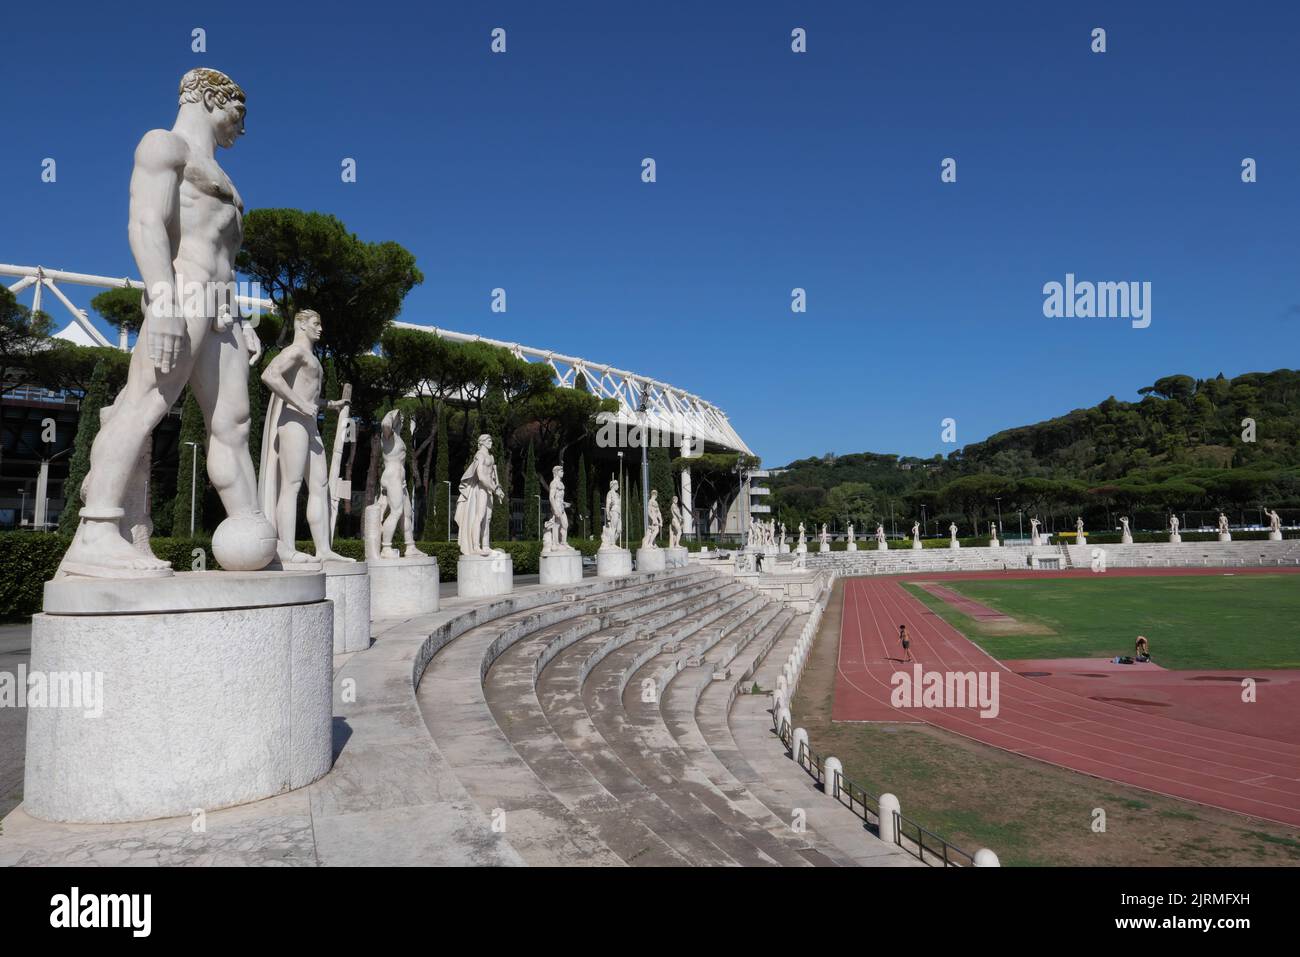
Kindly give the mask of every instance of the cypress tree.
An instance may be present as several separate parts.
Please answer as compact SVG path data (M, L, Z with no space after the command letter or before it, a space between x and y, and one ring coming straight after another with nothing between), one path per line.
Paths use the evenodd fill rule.
M206 469L206 433L202 413L191 389L187 388L182 410L181 427L178 444L177 486L173 504L171 530L176 535L188 535L190 527L191 501L191 475L195 474L193 502L195 534L203 530L203 504L207 486ZM196 443L196 449L190 449L189 442ZM196 463L198 472L192 474L192 468Z
M76 530L79 518L80 487L89 469L91 446L99 430L101 409L111 402L107 365L101 360L95 364L86 394L81 401L73 455L70 461L68 475L64 485L64 505L60 516L59 531L65 534L73 534Z
M577 494L574 499L576 514L572 517L576 528L570 530L585 536L591 536L594 526L592 515L588 510L591 503L588 484L585 456L580 455L578 462Z
M490 533L493 541L510 541L510 515L512 506L510 480L510 458L502 437L493 442L493 454L497 465L499 482L505 494L504 502L498 502L494 495L492 504L493 508Z
M447 533L447 488L444 483L450 480L448 421L444 403L439 403L436 416L437 432L433 481L430 484L422 539L428 541L441 540Z
M536 542L540 537L539 513L543 510L540 501L540 485L537 474L534 442L530 441L525 458L523 482L524 514L524 540Z
M664 519L664 530L668 528L671 520L670 509L672 498L676 493L669 452L666 447L654 447L649 450L650 480L650 489L657 490L660 509Z

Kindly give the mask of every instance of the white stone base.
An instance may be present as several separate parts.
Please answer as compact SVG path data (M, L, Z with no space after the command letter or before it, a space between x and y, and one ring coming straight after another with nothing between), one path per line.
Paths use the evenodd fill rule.
M1171 533L1169 540L1171 544L1180 544L1182 540L1180 533Z
M846 550L851 552L855 552L859 549L856 542L851 542L846 545Z
M1281 531L1270 531L1268 537L1270 541L1281 541L1283 537Z
M888 550L888 545L887 541L881 541L877 543L877 551L883 551Z
M621 577L631 574L633 569L631 551L620 547L606 548L602 546L597 553L597 576L603 578Z
M1039 536L1036 535L1031 537L1031 546L1036 548L1041 546L1041 540Z
M989 548L1000 548L1001 544L999 540L995 539L991 539L989 543Z
M961 543L956 540L950 540L950 549L961 549Z
M312 783L330 770L332 755L332 671L333 609L325 598L325 577L321 572L181 572L167 579L62 579L45 585L45 612L33 617L30 672L90 674L103 693L95 708L35 707L28 710L23 809L36 818L60 822L107 823L192 815L193 808L212 810L262 799Z
M1131 534L1122 534L1121 544L1126 545L1131 545L1134 543Z
M820 543L819 548L819 552L825 553L831 550L829 543Z
M542 552L539 561L539 580L542 585L559 585L579 582L582 578L582 554L576 550L564 551Z
M339 654L369 649L371 617L370 613L371 589L367 564L363 562L350 563L326 560L323 564L326 596L333 604L333 654Z
M1218 541L1222 543L1226 543L1232 541L1231 533L1225 532L1220 532L1218 535Z
M665 550L656 546L638 548L636 555L636 570L642 572L661 571L667 567Z
M684 547L679 546L665 549L665 558L667 567L684 567L688 564L689 558L689 551Z
M439 571L436 556L417 556L412 558L374 559L368 561L371 588L370 609L372 620L387 618L407 618L436 612L439 608Z
M506 554L487 556L460 556L458 564L457 593L459 597L485 597L509 594L513 591L513 561L511 556Z
M924 545L918 540L913 539L911 546L913 550L922 550Z
M796 554L807 554L808 549L806 543L804 544L799 544L796 549Z
M790 547L788 543L783 543L780 545L779 552L781 554L790 554Z

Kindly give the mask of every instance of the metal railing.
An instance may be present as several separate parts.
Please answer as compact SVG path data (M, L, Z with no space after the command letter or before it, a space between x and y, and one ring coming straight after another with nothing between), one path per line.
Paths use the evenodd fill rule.
M793 740L793 729L789 721L779 720L773 713L773 728L790 756L809 774L825 793L846 807L862 820L869 830L879 836L880 826L879 796L873 794L837 771L833 781L827 781L824 771L824 758L813 751L807 742L801 741L796 752ZM974 867L974 856L894 810L893 815L894 843L926 865L946 867Z

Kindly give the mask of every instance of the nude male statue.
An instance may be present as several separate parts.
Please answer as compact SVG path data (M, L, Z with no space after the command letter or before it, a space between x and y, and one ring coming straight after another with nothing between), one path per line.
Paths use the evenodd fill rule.
M669 548L680 548L680 541L683 529L684 520L683 509L677 496L673 496L670 505Z
M399 557L399 552L392 546L398 523L402 525L405 546L404 557L422 557L426 554L416 547L414 533L414 513L406 483L406 464L407 448L401 436L404 420L401 411L394 408L384 416L381 425L380 447L384 465L379 480L381 492L379 498L389 510L382 524L380 557L387 559Z
M130 361L127 382L104 419L92 447L90 469L83 487L79 527L60 567L60 573L104 577L170 576L170 565L132 543L130 529L146 522L142 496L128 495L141 454L154 429L189 384L202 411L208 431L206 458L209 477L221 498L229 521L242 524L269 538L271 530L258 506L257 482L248 447L249 411L247 387L249 366L262 352L253 328L233 318L234 260L242 241L242 199L215 157L217 147L228 148L244 133L245 93L226 74L199 67L181 77L178 115L172 129L148 131L136 148L130 188L128 240L144 285L143 323ZM256 570L272 559L268 549L254 547L218 558L227 569Z
M548 500L551 511L551 517L545 524L545 540L544 551L570 550L567 540L569 524L566 508L567 504L564 499L565 489L563 482L563 467L557 464L553 469L553 476L547 490Z
M267 408L259 489L264 510L274 515L278 541L276 552L281 563L307 563L325 560L351 562L356 560L337 554L330 546L328 483L329 469L317 422L324 371L312 348L322 337L321 317L313 310L302 310L294 315L294 340L269 363L261 378L272 394ZM315 557L296 550L297 496L305 480L308 497L306 514L316 551ZM324 407L337 410L344 405L343 399L326 402Z
M642 548L657 548L657 539L662 528L663 519L657 497L657 489L652 489L649 496L646 520L646 529L642 544Z

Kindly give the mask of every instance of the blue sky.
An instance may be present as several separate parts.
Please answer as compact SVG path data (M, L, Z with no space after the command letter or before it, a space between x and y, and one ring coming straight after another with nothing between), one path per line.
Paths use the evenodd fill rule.
M396 240L414 252L427 280L408 297L402 318L567 352L664 379L716 402L767 465L828 451L947 452L939 421L956 418L959 443L1134 391L1168 373L1208 376L1293 366L1300 321L1300 142L1293 99L1300 80L1295 4L1125 3L382 3L249 4L60 4L56 12L25 3L5 13L0 48L6 148L0 152L0 261L111 275L136 275L124 231L132 148L146 129L172 125L178 76L197 64L226 70L249 91L248 135L221 159L250 207L285 206L333 212L365 240ZM1070 272L1080 279L1152 283L1152 325L1141 330L1122 319L1044 318L1042 285ZM508 53L489 53L491 28L506 28ZM789 311L793 287L807 289L807 314ZM790 52L792 28L807 29L808 53ZM1107 29L1107 53L1090 52L1090 30ZM1258 161L1258 183L1241 183L1242 158ZM58 182L41 183L42 158L58 160ZM508 312L490 312L492 288L507 289ZM658 183L641 183L641 159L657 160ZM206 29L208 53L190 52L192 28ZM939 182L944 157L957 159L957 183ZM357 159L358 182L340 181L342 158ZM83 306L93 291L66 287Z

